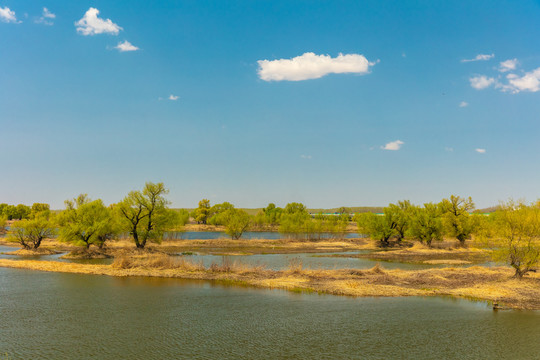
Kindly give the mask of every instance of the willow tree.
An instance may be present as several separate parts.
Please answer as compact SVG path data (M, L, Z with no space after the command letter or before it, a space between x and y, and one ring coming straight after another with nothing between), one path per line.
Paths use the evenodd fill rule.
M540 266L540 204L532 205L528 206L521 202L507 201L509 202L501 204L500 209L491 215L491 236L496 259L506 261L515 271L515 277L521 278L529 272L534 271Z
M58 216L58 223L60 228L59 235L59 240L72 243L76 245L85 247L87 250L92 245L103 247L104 235L111 231L112 214L100 199L91 201L86 194L81 194L75 199L65 201L66 209L61 212Z
M240 238L245 231L247 230L251 223L251 218L247 212L243 210L239 209L232 208L225 211L220 215L223 223L225 226L225 233L231 236L231 238L235 240Z
M130 234L137 248L143 249L149 241L159 243L163 238L164 233L168 230L172 229L178 222L179 218L178 213L168 208L169 202L163 195L169 194L163 183L157 183L147 182L142 191L131 191L115 208L122 218L124 227Z
M54 225L47 214L42 214L29 219L17 220L11 227L9 232L8 241L19 243L25 250L37 250L44 239L52 237L57 233Z
M475 229L475 218L471 217L470 213L475 207L471 197L467 198L462 198L458 196L451 195L449 199L443 199L440 204L443 213L442 218L443 226L446 234L451 237L455 237L459 241L462 246L465 245L465 241L470 238Z

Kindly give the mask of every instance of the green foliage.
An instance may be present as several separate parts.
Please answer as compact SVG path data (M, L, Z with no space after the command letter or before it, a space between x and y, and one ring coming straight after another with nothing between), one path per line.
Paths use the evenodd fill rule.
M225 213L230 210L234 209L234 205L228 202L225 202L221 204L217 204L211 207L208 216L207 223L213 225L225 225L226 218L224 216Z
M229 235L233 239L239 239L242 235L245 230L249 227L251 222L251 218L247 212L240 209L231 208L221 213L221 220L225 226L225 233Z
M15 220L28 219L31 211L31 208L27 206L22 204L16 205L9 205L4 203L0 205L0 217L4 217L8 220Z
M189 211L188 211L185 209L180 209L176 210L178 214L178 225L182 227L183 226L189 222L189 218L190 216Z
M253 222L258 228L271 228L280 224L280 219L283 212L283 209L275 206L275 204L271 203L266 207L259 211L254 217Z
M462 198L458 196L451 195L450 199L443 199L440 204L443 213L442 217L445 234L451 237L455 237L463 246L467 238L468 240L477 227L473 217L472 219L469 213L474 210L475 206L471 198Z
M30 215L32 216L39 213L50 213L50 208L49 204L41 203L34 203L31 208L31 210Z
M389 241L392 236L395 236L396 232L392 225L390 219L386 216L382 215L378 215L371 213L363 213L355 215L354 219L357 223L360 232L369 236L371 239L379 241L381 246L385 247L389 246Z
M25 249L38 249L43 239L53 237L56 233L55 225L54 224L49 217L49 213L44 211L37 214L31 219L18 220L11 226L8 237L8 241L19 243Z
M515 277L520 278L527 273L536 269L540 264L540 208L538 204L528 206L522 202L515 202L511 200L502 204L499 210L490 215L490 241L494 250L495 259L505 261L515 269Z
M144 248L148 241L160 243L166 231L180 226L180 218L179 213L168 208L169 201L163 196L169 192L162 183L153 184L155 183L147 182L142 191L132 191L118 204L114 206L115 210L119 215L122 220L121 225L123 229L129 232L132 237L137 248Z
M312 230L311 226L311 218L305 206L299 203L288 203L281 214L280 221L279 232L286 235L286 236L298 238L304 237L308 237Z
M417 207L413 207L411 212L410 235L420 241L431 247L432 241L439 241L443 239L443 226L441 217L442 213L442 210L439 204L425 203L423 208Z
M210 201L207 199L203 199L198 203L198 208L193 211L191 215L197 223L202 224L206 224L209 216L210 214Z
M111 211L103 203L101 199L91 201L86 194L81 194L75 199L65 201L66 209L58 215L58 223L60 227L59 240L72 243L78 246L83 246L87 249L93 244L101 248L104 242L111 237L115 230Z
M386 218L386 222L388 222L391 228L394 229L394 235L397 241L400 241L405 238L406 233L410 226L411 218L412 206L408 200L400 201L396 204L389 204L389 206L383 209L384 214Z
M0 213L0 235L4 234L7 230L6 231L7 220L7 216L4 215Z

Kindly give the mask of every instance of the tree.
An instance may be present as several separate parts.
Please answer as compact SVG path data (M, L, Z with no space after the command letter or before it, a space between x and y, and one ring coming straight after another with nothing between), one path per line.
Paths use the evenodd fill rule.
M490 221L492 228L492 239L495 257L499 260L504 260L515 269L514 277L521 278L527 273L536 269L540 264L540 207L537 205L528 206L522 202L515 202L511 200L502 204L500 208L490 216Z
M118 204L115 207L120 215L122 216L124 228L129 231L137 248L142 249L146 246L147 242L150 241L160 243L165 232L178 224L179 220L178 213L168 208L169 201L163 196L169 192L162 183L156 183L147 182L142 191L132 191Z
M7 230L6 229L7 220L7 216L6 216L1 213L0 214L0 235L4 234Z
M311 218L305 206L300 203L288 203L281 213L279 232L286 235L298 238L304 237L309 238L312 231Z
M396 232L389 220L389 218L383 215L377 215L373 213L361 213L354 216L358 225L359 231L369 236L371 239L379 241L382 247L388 247L390 244L389 240L393 236L395 236Z
M93 244L101 248L111 228L111 223L112 219L110 211L103 203L101 199L91 201L86 194L82 194L74 199L65 201L66 209L58 215L58 222L60 227L59 240L73 243L79 246L83 246L87 249Z
M407 200L403 200L405 201L400 201L396 204L389 204L389 206L383 209L384 214L391 227L395 230L395 237L398 242L405 238L405 234L409 228L411 219L411 203Z
M207 218L207 223L211 224L212 225L225 225L225 220L226 220L223 215L229 210L234 209L234 205L228 202L225 202L221 204L217 204L211 207L208 213Z
M231 236L232 239L239 239L245 231L249 227L251 222L251 218L247 212L243 210L239 209L231 208L222 213L222 220L225 227L225 233Z
M443 214L442 213L443 226L446 234L451 237L455 237L463 247L465 245L465 241L470 238L475 229L474 217L472 219L469 213L474 209L475 205L470 197L466 199L458 196L451 195L449 199L443 199L440 204Z
M425 203L423 208L417 207L413 207L411 212L410 235L429 246L431 246L433 240L440 241L443 237L443 228L441 216L442 212L439 204Z
M192 216L197 223L201 224L206 224L210 213L210 201L207 199L203 199L198 203L198 208L193 211Z
M10 241L19 243L24 249L31 250L37 250L44 239L52 237L56 234L56 230L52 221L50 221L48 214L43 211L41 214L31 219L25 219L16 221L10 228L8 240Z

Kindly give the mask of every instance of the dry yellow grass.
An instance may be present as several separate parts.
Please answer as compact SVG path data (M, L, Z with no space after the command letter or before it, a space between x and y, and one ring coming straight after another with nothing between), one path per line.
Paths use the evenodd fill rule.
M172 257L162 254L118 257L112 265L97 265L25 260L19 261L0 259L0 267L20 268L45 271L116 276L144 276L226 281L225 282L259 287L284 289L294 291L310 291L340 295L359 296L430 296L443 295L468 298L495 302L511 308L530 309L540 309L540 275L532 274L521 280L512 279L513 270L505 267L488 268L484 267L454 268L444 268L408 271L402 270L387 270L379 266L367 270L353 269L328 270L318 269L304 269L300 263L292 263L289 268L281 271L268 270L261 267L252 267L244 264L227 262L212 265L208 268L183 258Z

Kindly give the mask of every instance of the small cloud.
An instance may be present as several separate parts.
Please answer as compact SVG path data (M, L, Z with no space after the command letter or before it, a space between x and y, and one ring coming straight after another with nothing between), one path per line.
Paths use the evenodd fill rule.
M478 54L475 58L471 59L462 59L461 61L462 63L480 61L485 61L489 60L495 56L494 54Z
M305 159L312 159L312 156L310 155L302 155L304 154L300 155L300 158Z
M6 7L2 8L0 6L0 21L7 23L20 23L22 22L17 20L15 12L10 9L11 8Z
M467 102L463 101L461 103L460 101L459 107L464 108L462 107L467 107L469 104Z
M375 65L377 62L369 62L363 55L357 54L348 54L344 55L340 53L337 57L333 58L329 55L317 55L311 52L307 52L302 55L289 59L265 60L258 60L259 67L258 74L261 79L265 81L297 81L321 78L326 75L333 73L348 73L365 74L369 72L369 67Z
M404 143L405 142L403 142L399 140L395 140L397 141L390 142L385 145L386 146L381 146L382 149L387 150L395 151L399 150Z
M480 148L475 149L476 152L481 154L485 154L486 153L486 149Z
M179 96L176 96L172 94L168 97L168 100L175 101L179 99Z
M453 152L455 150L451 147L445 147L445 151L449 152Z
M89 9L79 21L75 22L75 25L79 33L85 36L105 33L110 34L117 35L121 29L123 28L112 22L109 18L105 20L98 17L99 11L98 9L90 7Z
M540 67L530 72L526 73L521 77L515 74L508 74L507 77L509 84L502 86L502 91L508 91L514 93L518 93L522 91L535 92L540 91Z
M40 24L52 26L54 23L52 20L56 18L56 16L55 14L50 12L46 7L43 7L43 9L42 16L38 18L35 22L35 23Z
M469 80L472 87L478 90L484 89L494 84L496 79L487 77L487 76L482 75L480 76L471 77Z
M506 72L515 70L517 66L518 62L519 61L515 58L513 59L511 59L501 62L500 63L499 71L502 72Z
M136 47L126 40L123 42L119 42L115 48L116 49L117 49L121 52L128 52L140 50L139 47Z
M401 55L404 59L405 58L407 57L406 53L403 52Z

